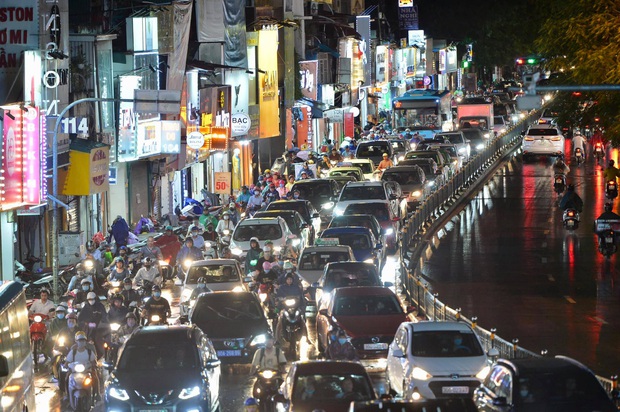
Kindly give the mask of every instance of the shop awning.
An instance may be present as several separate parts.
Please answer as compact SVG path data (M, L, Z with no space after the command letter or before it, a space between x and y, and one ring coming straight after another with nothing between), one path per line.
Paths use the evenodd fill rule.
M110 146L102 143L81 139L76 139L71 142L69 154L70 160L68 168L59 169L59 179L62 195L79 196L84 196L107 191L109 188L109 164L110 160L109 153Z

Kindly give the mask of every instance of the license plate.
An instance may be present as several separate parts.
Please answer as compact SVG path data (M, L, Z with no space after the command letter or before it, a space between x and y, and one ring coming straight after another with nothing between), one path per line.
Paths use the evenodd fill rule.
M609 244L613 243L613 237L611 236L609 236L605 238L605 242L607 243L611 243Z
M442 387L442 393L445 394L468 394L469 392L469 387L467 386L459 386L455 387Z
M217 353L218 357L226 357L241 356L241 350L218 350Z
M561 179L556 179L556 184L562 184L563 182L563 180Z
M573 227L575 223L573 220L568 220L567 223L567 227Z
M388 348L388 344L386 343L372 343L370 344L364 344L364 350L385 350Z

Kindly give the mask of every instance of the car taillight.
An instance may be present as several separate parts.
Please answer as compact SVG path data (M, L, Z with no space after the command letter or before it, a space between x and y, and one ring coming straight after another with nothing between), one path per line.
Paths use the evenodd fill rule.
M561 137L559 136L555 136L550 139L553 141L560 141L561 139Z
M395 217L391 219L393 222L397 222L401 220L399 219L401 218Z
M524 139L526 141L534 141L534 138L527 136L525 136Z

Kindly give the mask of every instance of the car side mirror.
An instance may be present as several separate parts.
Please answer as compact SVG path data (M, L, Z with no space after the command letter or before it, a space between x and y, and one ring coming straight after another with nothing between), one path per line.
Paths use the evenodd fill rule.
M8 360L6 356L2 355L0 355L0 377L5 377L9 375L9 371Z
M213 360L208 360L206 363L206 368L209 369L214 369L220 366L221 365L221 361L218 359L215 360L211 359Z
M496 406L506 406L507 404L507 398L504 396L500 396L493 399L492 404Z
M243 278L243 282L245 283L249 283L253 281L253 278L251 276L247 276Z
M405 356L401 349L399 348L397 348L393 350L393 356L397 358L404 358Z
M287 403L287 399L285 398L283 394L278 393L273 396L273 401L277 403Z
M386 287L394 287L394 283L393 282L389 282L385 281L387 282L383 282L383 286Z
M492 359L493 361L498 358L499 358L500 354L499 350L496 348L494 347L490 349L489 350L487 353L488 357Z
M328 312L327 309L320 309L318 312L319 314L324 316L328 316Z
M318 282L315 282L311 284L312 289L313 288L320 289L322 288L319 284Z

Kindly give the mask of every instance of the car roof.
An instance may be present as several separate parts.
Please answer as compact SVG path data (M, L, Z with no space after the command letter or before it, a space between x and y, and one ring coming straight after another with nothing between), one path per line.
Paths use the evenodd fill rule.
M302 203L306 204L310 202L309 200L303 199L296 199L292 200L279 200L269 203L268 207L272 205L290 204L295 203Z
M497 363L502 363L510 367L520 375L531 375L536 374L541 371L550 371L554 370L558 371L563 370L576 370L591 372L588 368L575 360L567 357L559 356L554 357L535 357L515 359L499 359Z
M322 233L321 237L329 237L325 234L342 233L373 233L369 228L358 226L344 226L342 227L332 227L325 229Z
M271 215L276 216L278 216L282 214L296 214L300 213L295 210L285 209L278 209L276 210L262 210L258 211L254 214L254 218L267 217L271 217Z
M351 218L364 219L368 220L372 220L374 219L378 221L374 215L370 214L356 213L357 214L342 215L333 217L333 220L337 220L341 219L345 220Z
M297 361L293 363L297 374L301 375L305 375L310 373L317 374L323 373L328 374L334 374L353 373L367 376L367 371L361 363L346 361L324 360L309 360L307 361Z
M218 297L226 295L255 299L256 297L255 292L243 291L236 291L226 290L224 291L214 291L206 293L202 293L199 297L200 300L208 299L214 297Z
M301 252L302 255L306 253L306 252L333 251L344 251L348 252L350 250L350 246L346 245L334 245L324 246L320 245L322 246L305 246Z
M336 288L333 292L340 297L345 296L370 296L368 295L377 296L396 296L392 290L387 287L381 286L355 286L351 287L346 287Z
M329 262L326 264L326 268L329 268L341 266L364 266L375 269L376 272L376 266L372 263L363 262L355 261L346 261L344 262Z
M135 344L149 344L154 342L155 339L158 343L176 343L191 340L196 328L194 326L182 325L164 326L147 326L138 328L130 337L128 343Z
M355 158L353 159L349 159L346 161L353 163L374 163L371 159L365 158Z
M422 321L418 322L406 322L415 331L456 331L467 332L472 333L473 332L469 325L463 322L441 321Z
M557 127L555 125L543 123L544 124L535 124L530 126L529 129L557 129Z
M383 186L385 182L379 181L353 181L355 182L348 183L346 187L353 187L372 186Z
M315 178L311 179L307 179L296 181L294 182L293 186L300 185L309 185L319 183L329 183L330 178ZM297 199L300 200L302 199Z
M279 224L283 219L279 217L262 217L254 218L256 217L252 217L250 218L246 218L240 221L237 226L244 224ZM271 202L274 203L276 202Z
M234 259L229 259L217 258L215 259L209 259L197 260L192 262L192 266L209 265L222 264L235 265L238 261Z
M411 172L415 170L421 169L419 166L415 165L395 165L397 166L388 167L390 168L386 169L384 173L389 171L390 172L394 172L398 173L399 172Z

